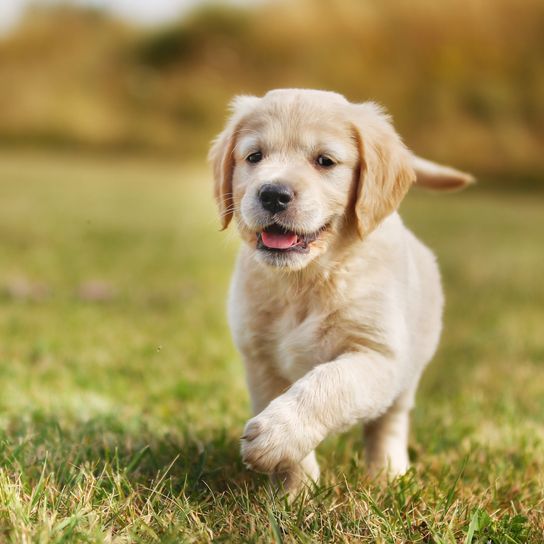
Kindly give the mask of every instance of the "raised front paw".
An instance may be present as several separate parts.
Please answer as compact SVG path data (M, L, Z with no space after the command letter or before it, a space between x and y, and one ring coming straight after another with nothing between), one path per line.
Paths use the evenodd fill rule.
M272 402L263 412L248 421L241 439L241 452L243 461L247 467L258 472L269 473L276 473L285 471L302 460L317 444L315 431L302 424L297 414L280 403Z

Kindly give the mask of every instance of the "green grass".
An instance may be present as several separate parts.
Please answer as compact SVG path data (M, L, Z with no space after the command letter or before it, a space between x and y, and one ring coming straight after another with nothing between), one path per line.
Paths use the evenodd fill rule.
M480 188L453 195L434 195L414 190L403 205L405 221L438 253L448 298L443 343L423 381L413 419L410 474L386 487L366 478L359 429L327 440L318 451L324 476L320 487L291 506L273 498L264 478L247 472L239 460L238 437L249 412L242 367L230 340L224 316L225 296L237 243L234 233L219 233L208 175L200 168L156 161L9 155L0 160L0 542L205 542L209 541L280 542L442 542L541 543L544 530L544 218L541 193L494 192Z

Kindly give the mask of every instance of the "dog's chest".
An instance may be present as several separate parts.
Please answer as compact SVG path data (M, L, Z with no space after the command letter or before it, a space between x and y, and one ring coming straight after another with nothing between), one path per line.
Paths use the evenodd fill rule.
M300 378L315 366L331 359L332 348L330 338L330 316L325 309L315 305L309 306L302 304L284 302L276 307L269 315L272 315L267 326L253 332L252 337L265 361L273 365L278 373L287 380L294 381Z
M316 365L327 359L323 352L325 347L322 335L325 325L326 318L318 312L312 312L302 315L293 308L287 308L283 319L279 319L274 328L275 358L275 363L280 373L286 378L293 381L298 379Z

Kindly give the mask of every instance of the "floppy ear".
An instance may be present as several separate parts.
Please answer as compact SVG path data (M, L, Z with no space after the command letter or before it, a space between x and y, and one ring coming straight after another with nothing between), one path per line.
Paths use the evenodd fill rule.
M353 123L360 156L360 166L358 175L355 208L359 235L363 237L373 230L380 222L397 208L416 177L412 163L412 156L391 124L390 119L379 106L373 103L354 105Z
M413 160L413 164L416 174L416 184L428 188L435 190L448 190L452 191L459 190L475 182L474 177L469 174L447 166L441 165L414 155Z
M212 165L214 180L214 195L219 208L222 230L227 228L232 218L234 210L233 191L232 181L234 168L234 153L238 134L243 119L256 105L260 99L256 97L242 95L234 98L230 104L231 116L222 132L213 140L208 156L208 160Z
M213 142L208 156L208 160L212 165L214 180L214 195L218 205L222 229L223 230L227 228L232 218L233 212L232 183L232 178L234 167L234 159L233 155L235 142L235 131L227 127Z

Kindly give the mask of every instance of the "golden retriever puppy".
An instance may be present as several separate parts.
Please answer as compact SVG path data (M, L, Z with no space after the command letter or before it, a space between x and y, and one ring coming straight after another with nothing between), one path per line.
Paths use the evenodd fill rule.
M413 181L436 188L459 188L471 182L468 174L415 157L404 145L381 108L372 103L353 104L337 93L309 90L288 89L271 91L263 97L239 96L232 102L232 117L209 151L215 177L215 193L224 229L234 218L243 242L230 290L229 320L235 342L244 359L254 415L247 423L240 443L243 460L249 468L273 475L290 495L297 493L305 482L318 480L319 470L314 450L327 435L345 429L360 420L365 426L366 453L370 471L394 476L404 473L409 465L407 449L409 414L422 371L435 352L440 337L443 300L439 271L433 254L403 224L396 210Z

